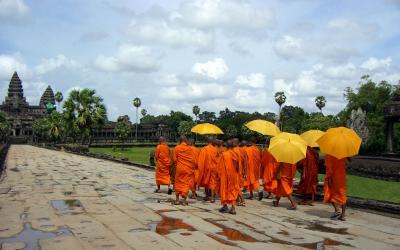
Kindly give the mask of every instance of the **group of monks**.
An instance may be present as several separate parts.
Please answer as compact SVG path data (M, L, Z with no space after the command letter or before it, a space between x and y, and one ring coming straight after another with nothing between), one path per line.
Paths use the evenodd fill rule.
M258 200L264 199L264 190L267 194L266 199L274 196L273 205L278 207L281 197L287 197L291 204L287 209L295 210L298 206L292 197L296 168L301 174L297 192L303 195L303 199L299 204L313 205L318 185L318 177L319 155L315 149L308 147L305 159L295 164L281 163L276 161L267 148L262 152L256 144L256 138L252 137L249 141L241 141L236 138L228 140L224 143L220 140L208 138L207 145L200 149L195 146L193 141L183 136L172 152L166 142L165 138L161 137L155 151L155 158L157 162L155 176L157 188L154 192L160 192L160 185L168 185L168 195L174 191L176 196L174 204L188 205L187 199L191 191L191 198L197 198L197 190L204 188L204 200L213 203L218 195L222 205L219 212L236 214L235 206L245 206L243 193L249 192L248 199L254 199L254 193L258 193ZM346 190L346 159L339 160L332 156L326 154L325 161L326 169L324 189L324 201L333 204L334 212L331 218L345 220ZM339 205L343 207L339 211Z

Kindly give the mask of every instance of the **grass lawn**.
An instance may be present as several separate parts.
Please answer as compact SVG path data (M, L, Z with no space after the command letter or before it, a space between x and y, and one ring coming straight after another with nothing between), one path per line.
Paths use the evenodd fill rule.
M155 147L133 147L129 148L124 148L121 152L121 148L115 148L115 152L112 148L89 148L90 152L96 153L100 153L114 156L117 158L127 158L132 162L149 165L149 157L151 150L155 149Z
M400 203L400 182L393 182L385 181L362 177L351 175L347 175L347 193L349 196L362 198ZM90 151L96 153L101 153L110 155L114 156L118 158L128 158L130 161L143 164L149 164L149 157L150 151L154 149L154 147L133 147L129 148L125 148L122 152L120 148L116 148L114 152L112 148L90 148ZM319 176L319 180L322 181L324 180L324 175L320 174ZM297 173L296 177L299 178L299 173Z

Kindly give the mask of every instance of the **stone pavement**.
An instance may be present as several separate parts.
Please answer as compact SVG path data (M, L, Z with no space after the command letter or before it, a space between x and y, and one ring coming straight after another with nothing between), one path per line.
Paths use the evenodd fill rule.
M7 169L0 184L0 242L3 249L80 249L208 249L298 249L302 248L321 249L345 249L349 248L372 249L400 249L400 220L357 210L349 209L346 223L328 219L332 208L319 202L316 206L302 206L296 211L290 211L285 208L288 204L284 200L280 208L271 207L271 200L255 201L248 201L246 207L239 207L236 215L218 213L219 204L213 204L191 200L189 206L173 206L167 193L154 194L154 172L107 161L43 149L25 145L15 145L10 148L6 161Z

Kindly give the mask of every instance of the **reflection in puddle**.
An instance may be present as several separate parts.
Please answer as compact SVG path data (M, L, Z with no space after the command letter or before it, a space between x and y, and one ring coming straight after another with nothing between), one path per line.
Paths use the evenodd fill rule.
M162 216L162 220L157 224L155 228L155 232L161 235L166 235L170 233L171 233L171 231L182 229L186 229L188 231L196 231L193 227L183 222L182 219L177 219L160 215Z
M312 224L304 228L315 231L325 232L337 234L348 234L347 231L349 229L345 228L333 228L325 226L321 224L315 223Z
M24 226L24 230L22 231L18 234L14 236L6 238L0 238L0 244L7 243L15 243L22 242L26 245L24 249L29 250L33 250L40 249L38 243L39 240L45 239L49 239L54 238L61 235L66 236L72 235L71 231L67 228L65 227L61 227L55 232L46 232L34 229L32 227L30 223L25 223Z
M237 245L233 243L223 239L213 234L207 234L207 236L217 241L222 244L232 246L237 246Z
M59 211L63 212L66 211L74 210L74 208L78 208L82 207L82 205L80 201L75 199L70 199L72 200L53 200L49 202L51 202L51 206Z
M218 233L219 234L225 236L230 240L237 241L256 242L257 242L257 240L248 235L245 234L235 229L229 228L223 228L223 231Z

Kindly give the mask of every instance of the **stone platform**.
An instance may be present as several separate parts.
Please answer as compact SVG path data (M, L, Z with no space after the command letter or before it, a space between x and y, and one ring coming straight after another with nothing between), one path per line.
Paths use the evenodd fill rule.
M282 207L276 208L272 207L271 200L255 201L247 201L246 207L239 207L236 215L218 213L219 204L213 204L191 200L189 206L173 206L170 201L172 197L166 194L166 190L159 194L154 193L154 172L117 163L23 145L15 145L10 148L6 161L7 169L0 183L0 239L1 249L77 249L241 249L345 249L349 248L370 249L400 249L400 220L353 209L348 210L347 222L333 221L329 219L331 208L319 202L314 207L302 206L296 211L286 210L287 202L282 201Z

